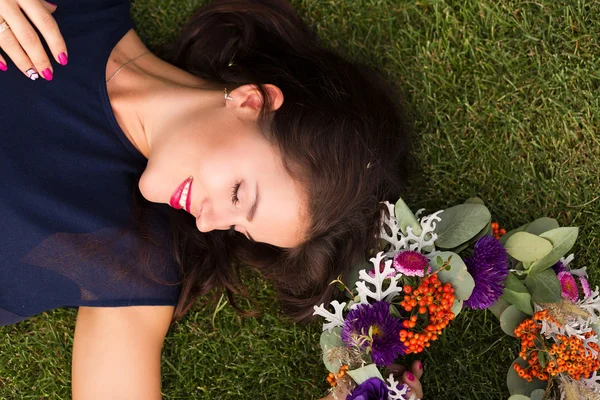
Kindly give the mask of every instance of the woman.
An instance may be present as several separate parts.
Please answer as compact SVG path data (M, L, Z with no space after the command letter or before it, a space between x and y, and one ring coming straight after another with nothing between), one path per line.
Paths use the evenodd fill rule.
M275 282L284 314L299 321L311 317L312 307L333 295L328 283L364 256L365 250L373 246L379 226L378 201L398 197L408 154L406 128L390 87L364 68L349 62L319 45L317 38L284 1L222 0L198 10L165 56L170 64L151 54L134 31L127 0L61 0L57 6L38 0L0 0L0 47L8 57L0 60L2 92L9 100L0 111L3 140L0 146L1 193L0 206L0 324L5 325L56 307L78 307L73 354L73 398L160 398L160 349L170 323L181 318L199 296L212 290L225 291L230 299L244 293L236 265L250 265ZM23 12L38 29L48 45L52 63ZM418 379L406 372L403 378L420 395ZM166 233L168 204L172 236Z

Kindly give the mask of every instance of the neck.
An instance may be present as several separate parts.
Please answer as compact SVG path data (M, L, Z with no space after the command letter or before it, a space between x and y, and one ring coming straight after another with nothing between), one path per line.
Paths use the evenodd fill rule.
M202 104L202 92L216 88L209 83L170 64L149 53L128 65L117 74L107 85L107 89L113 111L120 126L127 137L142 155L149 159L154 136L153 132L163 131L164 127L174 126ZM110 79L116 71L129 61L149 50L141 41L138 35L132 29L114 48L107 64L106 79Z

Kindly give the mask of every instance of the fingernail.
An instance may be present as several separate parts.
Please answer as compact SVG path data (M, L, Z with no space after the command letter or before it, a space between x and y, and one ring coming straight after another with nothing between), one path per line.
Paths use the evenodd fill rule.
M60 64L64 66L67 65L68 61L68 59L67 55L63 52L58 55L58 60Z
M45 80L50 81L53 79L53 75L51 70L47 68L47 69L44 70L43 69L42 74Z
M4 63L0 61L0 70L3 71L7 71L7 67L5 63L4 65Z
M419 370L421 370L423 369L423 365L421 361L418 361L418 365L417 363Z
M35 69L32 68L26 71L26 75L33 81L37 80L39 77L39 75Z
M412 373L408 372L406 373L407 377L410 381L414 381L414 377Z

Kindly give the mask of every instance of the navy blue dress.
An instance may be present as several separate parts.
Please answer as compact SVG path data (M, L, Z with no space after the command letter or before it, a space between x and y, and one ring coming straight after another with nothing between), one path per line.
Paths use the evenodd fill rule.
M69 64L65 68L56 64L54 81L29 81L10 61L8 72L0 73L0 282L0 325L11 324L44 311L62 307L94 306L175 305L179 296L178 271L168 240L166 206L154 205L151 242L132 226L133 194L147 161L128 140L116 121L108 99L105 80L105 67L112 49L133 26L128 0L52 0L59 4L55 16L69 50Z

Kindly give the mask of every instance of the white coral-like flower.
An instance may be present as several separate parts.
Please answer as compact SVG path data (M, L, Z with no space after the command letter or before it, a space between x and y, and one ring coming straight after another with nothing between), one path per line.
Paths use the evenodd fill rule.
M391 298L402 291L402 287L398 286L398 281L402 275L392 268L392 260L385 260L385 256L383 252L379 252L376 256L369 260L374 266L374 275L372 278L364 269L359 272L359 279L356 283L356 288L360 299L359 303L356 303L351 306L352 310L362 304L368 304L368 298L378 301L387 300ZM385 279L389 279L389 286L384 290L383 288ZM382 271L380 267L383 261L384 267ZM372 290L367 283L374 288Z
M421 231L418 235L410 225L406 229L406 236L401 232L398 221L394 217L394 206L388 202L384 202L389 212L389 216L384 214L382 219L380 237L390 244L390 248L386 255L393 256L402 250L408 250L420 252L431 258L437 254L434 244L437 237L435 230L437 224L441 219L439 215L443 210L437 211L436 213L423 217L418 220L421 227ZM423 210L419 210L416 215L418 217Z
M598 372L594 371L590 377L591 378L583 379L579 381L582 385L586 387L595 393L600 393L600 376L598 376Z
M395 380L393 374L390 374L387 380L388 384L387 385L389 390L389 394L388 396L389 400L407 400L406 395L408 393L409 387L403 383L401 384Z
M570 254L570 255L565 258L566 257L562 257L560 260L560 261L566 269L567 268L568 268L571 263L574 259L574 254Z
M314 310L313 315L318 315L324 318L330 322L323 323L323 331L327 330L331 332L333 328L338 326L343 327L345 319L344 320L343 311L346 304L345 302L340 304L336 299L329 304L334 307L334 314L326 310L323 303L319 306L314 306Z
M391 249L401 249L402 245L400 237L401 237L401 232L400 228L399 223L394 216L395 212L394 206L387 201L382 203L387 207L388 211L387 215L383 213L380 225L380 238L391 244Z
M594 291L586 298L577 302L578 306L582 309L586 311L594 320L598 320L600 317L600 291L597 286Z
M579 317L574 317L561 326L553 322L544 319L541 323L541 327L540 331L546 338L558 341L558 336L561 335L571 337L576 337L582 341L586 352L589 352L596 357L599 353L589 345L592 343L598 344L598 335L593 335L589 338L585 338L585 334L592 331L592 320ZM536 305L536 310L542 309Z

